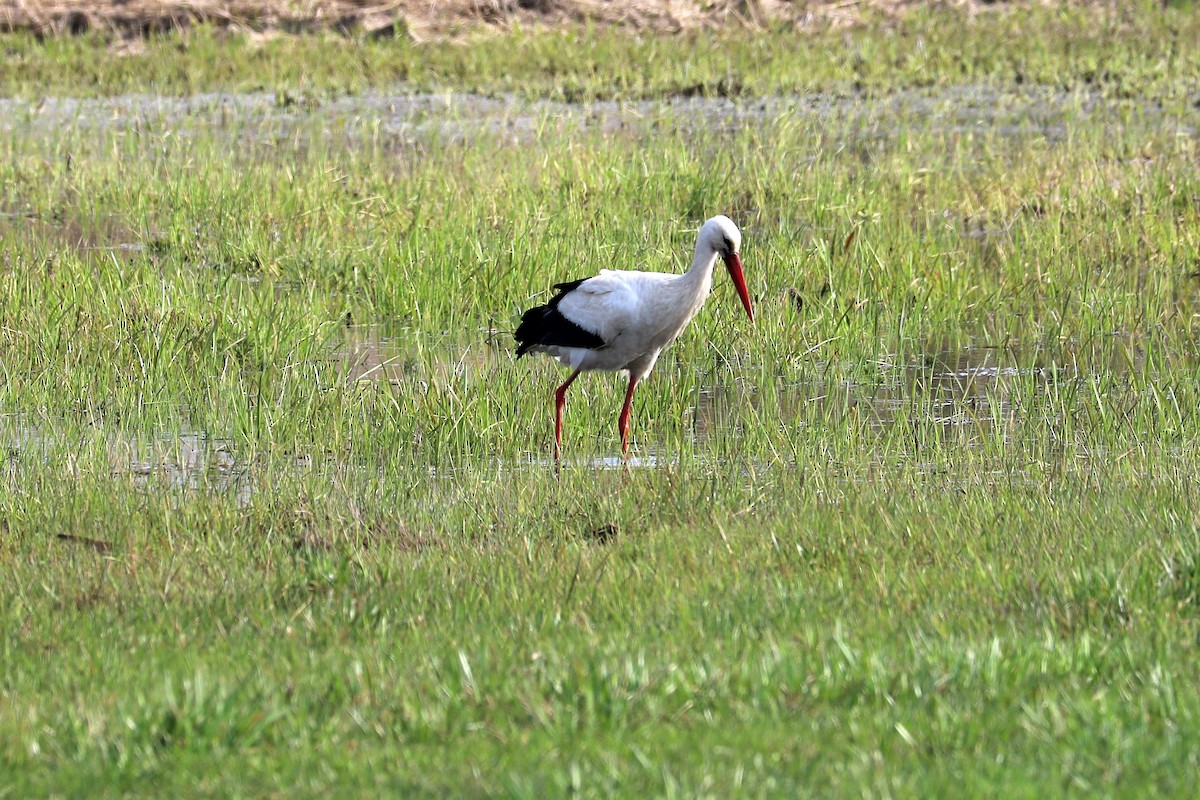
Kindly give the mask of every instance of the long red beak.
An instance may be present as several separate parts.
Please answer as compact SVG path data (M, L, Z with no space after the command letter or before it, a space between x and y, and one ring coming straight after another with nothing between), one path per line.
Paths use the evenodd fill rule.
M724 259L728 270L733 280L739 296L751 322L754 318L752 306L745 279L739 254L733 253L728 256Z

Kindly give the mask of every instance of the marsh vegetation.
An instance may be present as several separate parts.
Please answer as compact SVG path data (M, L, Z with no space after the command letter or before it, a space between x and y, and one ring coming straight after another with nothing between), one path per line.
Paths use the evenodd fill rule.
M409 44L300 37L254 46L195 31L148 42L162 60L114 56L103 41L2 39L0 122L0 627L0 786L16 794L95 794L551 796L1183 795L1194 792L1200 688L1200 536L1197 525L1200 413L1200 115L1192 14L1155 10L1091 25L1076 11L964 19L934 16L796 40L781 31L638 40L610 30L500 37L476 46L437 45L404 72ZM558 476L548 463L554 364L512 360L511 332L520 312L559 282L606 268L681 269L701 220L721 211L738 221L757 322L750 327L727 281L638 392L632 469L617 466L621 379L593 376L572 388L569 460ZM983 44L1035 27L1042 38L989 49Z

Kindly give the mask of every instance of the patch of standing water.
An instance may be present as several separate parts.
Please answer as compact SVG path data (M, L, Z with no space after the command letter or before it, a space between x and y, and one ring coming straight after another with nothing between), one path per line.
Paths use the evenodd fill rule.
M205 489L221 493L233 493L239 506L247 506L253 496L250 469L236 460L228 440L211 439L204 433L178 432L172 435L132 436L126 443L129 449L128 461L121 460L114 464L113 475L121 475L124 468L135 482L146 484L153 480L163 481L168 488L176 491Z
M239 506L248 505L252 497L252 475L249 466L239 461L234 454L231 442L196 431L180 430L169 432L123 434L111 431L73 430L61 422L10 414L0 416L0 440L6 443L5 471L9 476L34 469L36 464L62 463L72 473L81 473L80 458L92 448L102 448L107 473L114 477L127 476L133 484L150 490L163 489L171 491L206 491L234 495Z
M856 414L870 429L882 431L901 423L925 424L968 445L985 437L1008 438L1013 427L1031 413L1021 405L1028 393L1080 380L1090 374L1120 375L1144 369L1144 349L1131 341L1099 352L1067 347L1050 354L1039 350L977 345L916 347L912 356L878 358L872 365L874 379L781 381L774 387L779 402L771 423L797 429ZM93 463L97 447L109 475L123 477L149 491L231 493L242 507L253 501L253 465L239 459L231 441L182 427L173 431L132 434L75 427L26 415L0 414L0 443L6 444L5 473L9 478L36 468L36 464L61 463L74 472L82 459ZM416 352L404 335L386 336L379 325L347 329L346 339L327 359L347 382L455 382L498 369L515 368L493 336L479 338L473 345L428 347ZM565 454L562 469L603 471L672 469L682 465L726 464L726 460L704 450L705 443L727 437L734 426L745 423L737 408L760 405L766 388L722 366L706 373L686 414L696 450L689 456L658 450L654 442L636 438L631 456ZM546 450L523 461L496 464L502 472L556 468L550 456L549 395L547 391ZM441 464L431 468L431 477L453 478L465 465ZM742 466L758 471L771 465L751 459ZM816 375L829 365L814 360L811 366ZM670 360L660 366L671 370Z
M35 248L48 246L72 249L82 257L98 257L124 260L134 258L153 248L153 244L148 245L146 240L152 238L131 230L113 214L93 220L82 220L65 216L46 218L35 215L31 210L0 212L0 238L12 247L14 243L24 244Z
M527 463L528 468L549 468L602 470L641 469L662 469L674 467L679 464L679 459L653 454L644 454L640 455L632 455L627 459L621 456L603 456L592 458L576 458L564 457L560 463L556 463L552 458L534 458Z
M853 415L869 430L884 432L899 424L918 426L968 445L983 441L1008 440L1021 422L1056 422L1035 417L1053 413L1045 403L1034 409L1030 401L1095 374L1123 377L1146 370L1146 350L1136 338L1114 336L1087 347L1061 342L1051 346L992 345L973 342L945 344L913 342L906 354L880 356L868 364L829 364L814 357L806 362L811 379L777 378L774 387L764 386L722 363L692 376L669 352L657 368L667 382L694 387L690 406L680 397L681 412L693 445L701 446L729 436L733 426L745 424L744 408L762 409L765 395L775 395L778 403L760 414L766 423L796 430L811 426L822 428ZM488 374L498 369L519 369L504 342L504 331L488 331L461 344L445 341L417 344L401 330L390 336L378 325L350 329L331 357L349 381L410 383L424 393L432 383L486 382ZM680 465L680 456L655 450L654 442L637 442L630 468L660 468ZM627 466L619 455L580 457L567 452L563 467L605 470ZM546 427L546 452L506 468L517 469L554 466L548 455L550 428ZM697 452L687 460L704 464L711 455ZM453 474L455 465L439 465L437 475ZM822 377L832 367L832 375L853 375L852 379ZM547 427L550 413L550 388L546 389Z
M1099 92L1032 86L1002 88L985 84L966 84L930 89L900 89L882 96L867 96L851 91L756 98L729 98L668 96L648 100L569 103L508 95L488 96L460 93L425 94L375 91L288 104L272 93L212 93L181 97L134 95L89 99L56 97L33 100L0 98L0 131L55 134L67 129L157 131L186 138L200 132L225 132L244 141L284 139L302 129L351 146L374 141L467 142L482 134L501 135L516 142L533 141L564 128L597 130L610 133L650 130L673 121L681 133L743 130L748 125L786 118L845 122L864 139L901 135L895 119L922 121L927 127L947 133L989 131L1012 137L1035 135L1054 140L1066 137L1069 120L1087 115L1126 125L1161 126L1165 121L1158 105L1108 99ZM1180 123L1177 135L1195 136L1196 122Z

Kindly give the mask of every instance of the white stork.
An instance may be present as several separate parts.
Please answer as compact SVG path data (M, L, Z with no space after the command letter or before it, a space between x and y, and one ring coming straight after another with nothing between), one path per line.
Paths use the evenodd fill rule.
M629 456L629 421L635 387L649 374L662 350L673 342L699 310L710 292L714 267L718 256L724 261L751 322L754 315L740 259L741 231L724 215L707 220L700 230L691 269L681 275L654 272L601 270L599 276L557 284L556 293L547 304L526 310L515 333L518 358L530 351L546 353L574 371L556 390L555 461L560 460L565 392L582 371L627 371L630 383L618 423L625 460Z

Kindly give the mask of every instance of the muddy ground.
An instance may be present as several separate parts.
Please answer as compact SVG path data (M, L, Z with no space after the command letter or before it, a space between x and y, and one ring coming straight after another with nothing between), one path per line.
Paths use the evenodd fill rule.
M82 34L99 30L126 38L150 35L202 23L219 27L271 33L300 33L330 30L359 35L408 35L418 38L439 38L488 29L502 29L515 25L551 27L584 22L660 32L675 32L694 28L727 25L791 24L801 27L850 25L869 16L900 14L922 5L973 12L993 4L979 0L687 0L266 0L95 0L88 2L64 2L60 0L0 0L0 31L28 31L40 36Z

